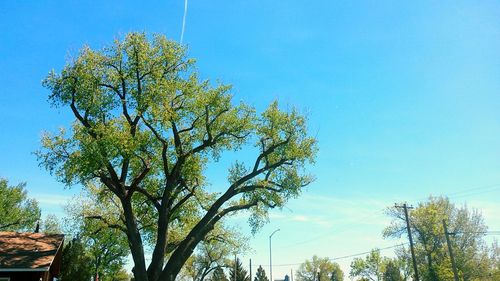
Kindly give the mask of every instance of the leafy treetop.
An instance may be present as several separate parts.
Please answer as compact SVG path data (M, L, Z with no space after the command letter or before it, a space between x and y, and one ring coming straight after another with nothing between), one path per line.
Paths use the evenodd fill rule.
M0 231L34 231L36 226L36 222L40 219L41 213L37 200L27 198L27 192L25 189L26 184L22 183L15 186L9 186L7 179L0 178Z

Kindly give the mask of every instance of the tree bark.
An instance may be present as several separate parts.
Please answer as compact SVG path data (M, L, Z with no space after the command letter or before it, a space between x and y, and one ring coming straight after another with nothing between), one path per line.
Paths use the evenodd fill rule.
M145 264L145 258L142 240L137 224L136 219L134 215L130 198L126 197L126 198L121 199L121 201L124 213L127 230L127 236L129 241L129 245L134 262L134 268L133 273L136 281L149 281L147 272Z

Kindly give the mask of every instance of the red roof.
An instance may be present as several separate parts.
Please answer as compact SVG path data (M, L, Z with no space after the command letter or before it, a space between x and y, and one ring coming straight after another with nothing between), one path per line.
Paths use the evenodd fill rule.
M0 232L0 271L8 269L33 270L47 271L50 267L58 251L61 247L64 239L64 235L58 234L26 233L8 232Z

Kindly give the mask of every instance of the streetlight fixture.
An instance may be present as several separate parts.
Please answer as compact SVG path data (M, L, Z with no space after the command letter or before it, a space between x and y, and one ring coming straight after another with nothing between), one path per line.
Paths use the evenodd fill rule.
M270 281L273 281L272 268L272 249L271 244L272 246L271 242L272 236L277 232L281 230L279 229L278 229L273 232L272 233L269 237L269 243L270 259Z

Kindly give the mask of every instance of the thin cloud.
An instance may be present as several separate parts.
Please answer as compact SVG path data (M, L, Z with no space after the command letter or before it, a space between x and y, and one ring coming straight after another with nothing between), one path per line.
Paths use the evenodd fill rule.
M40 205L44 205L61 206L66 205L72 198L73 197L69 196L54 194L49 194L45 193L43 194L33 194L32 197L38 201Z

